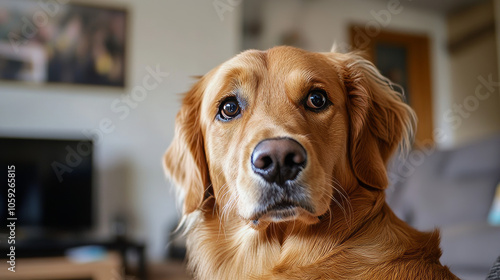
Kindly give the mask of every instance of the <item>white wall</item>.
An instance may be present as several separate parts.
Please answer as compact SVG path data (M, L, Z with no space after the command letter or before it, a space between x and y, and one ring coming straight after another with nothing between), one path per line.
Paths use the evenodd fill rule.
M349 27L352 23L365 27L368 22L369 25L396 31L424 34L430 37L431 59L431 79L433 94L433 109L434 123L434 127L443 129L447 137L438 145L445 146L450 146L454 143L453 134L448 124L443 118L443 114L449 107L451 96L448 58L446 48L446 41L447 37L445 16L439 13L417 8L407 3L411 0L382 0L378 1L356 0L347 1L339 0L320 0L312 1L290 0L276 0L272 1L259 1L263 12L261 17L264 22L261 40L246 40L259 48L266 48L280 43L280 37L283 32L295 28L301 31L305 36L302 41L305 48L315 51L330 51L333 41L341 46L350 43Z
M110 4L128 7L130 12L129 85L126 90L114 90L98 87L64 86L51 85L40 87L0 82L0 135L52 136L65 136L84 137L82 131L97 129L101 120L109 118L115 127L114 131L103 136L96 146L97 185L99 194L99 217L98 234L104 236L110 232L110 222L116 213L122 211L130 216L130 236L146 239L150 258L159 259L164 253L169 228L175 225L178 214L170 184L165 181L160 159L173 137L175 115L179 107L180 93L185 92L193 82L191 76L203 74L239 51L240 7L223 13L221 18L214 8L212 0L141 0L114 0L94 1L100 5ZM121 121L120 115L112 111L111 104L115 99L129 96L134 87L143 83L143 78L148 75L147 67L157 68L169 74L154 90L150 91L145 99Z
M497 34L493 32L489 32L468 40L460 44L456 51L450 52L450 74L452 97L450 106L452 110L446 112L446 118L453 128L454 144L459 145L483 138L500 132L500 96L498 86L498 68L497 53L498 49ZM477 32L484 26L495 23L493 1L485 1L467 10L456 13L448 17L448 29L450 41L455 41L462 39L472 32Z

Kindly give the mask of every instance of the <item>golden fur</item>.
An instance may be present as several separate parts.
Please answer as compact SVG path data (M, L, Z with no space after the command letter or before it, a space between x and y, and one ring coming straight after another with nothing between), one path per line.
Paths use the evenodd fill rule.
M354 54L326 53L313 53L290 47L277 47L266 51L246 51L217 67L201 78L185 96L181 109L177 116L175 137L165 155L164 162L167 173L177 186L183 203L183 223L186 227L189 267L197 279L457 279L448 269L440 264L439 233L420 233L397 218L385 202L384 190L388 185L386 163L400 143L409 147L415 123L414 113L401 99L400 95L392 89L390 82L379 73L371 63ZM264 139L290 137L303 146L308 155L307 164L296 179L313 210L296 209L294 216L278 221L264 218L257 220L254 215L259 203L259 198L266 195L266 184L250 169L250 157L255 146ZM240 117L224 122L217 119L221 100L234 94L243 100ZM302 102L312 88L324 90L331 105L319 113L306 110Z

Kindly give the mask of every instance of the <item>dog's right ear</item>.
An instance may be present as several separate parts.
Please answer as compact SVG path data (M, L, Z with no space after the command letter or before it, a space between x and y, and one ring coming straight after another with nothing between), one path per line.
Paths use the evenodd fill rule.
M186 215L200 208L206 196L206 192L210 182L204 147L204 140L200 124L200 118L201 104L204 88L203 78L193 86L193 88L184 96L181 108L176 117L174 139L164 155L164 167L167 174L173 181L177 188L180 199L183 203L183 214Z
M342 71L341 71L348 99L347 105L350 121L350 158L352 169L359 182L366 186L383 191L389 184L386 171L387 162L399 145L407 150L411 145L416 127L416 117L414 112L403 100L403 96L393 89L391 82L380 73L372 63L356 54L350 53L338 55Z

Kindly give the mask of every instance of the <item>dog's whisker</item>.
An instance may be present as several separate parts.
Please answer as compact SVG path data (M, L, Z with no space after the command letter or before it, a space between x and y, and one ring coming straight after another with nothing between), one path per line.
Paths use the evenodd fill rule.
M345 203L349 206L348 207L345 207L343 201L344 203L344 200L342 198L340 202L336 199L334 198L333 200L336 205L338 205L344 215L347 226L350 228L352 223L352 209L350 206L351 205L349 201L345 200Z
M332 201L340 208L343 213L345 218L347 223L347 212L345 208L334 196L334 195L329 193L325 190L323 190L323 194L326 196ZM329 207L328 210L331 210Z
M331 178L331 187L336 191L334 192L338 193L341 200L340 203L333 195L330 197L333 202L339 207L344 215L346 222L346 223L349 228L351 227L353 210L352 205L349 198L347 194L348 193L344 194L345 190L341 186L339 182L335 178ZM347 209L344 205L344 200L346 205L347 203Z
M222 221L227 221L228 217L226 213L230 212L231 205L234 198L231 192L230 184L227 182L221 186L221 194L219 199L220 201L216 203L216 208L215 206L212 214L221 217L221 223L219 223L219 237L222 230L224 233L225 238L226 231L224 227L224 222ZM219 208L221 207L221 203L225 204L222 207L221 211L219 213ZM224 199L225 200L228 195L229 197L228 201L224 203Z
M224 201L224 206L222 207L222 211L220 216L223 221L227 221L229 219L229 215L235 208L239 199L238 198L238 194L236 193L229 192L231 188L227 187L229 185L231 185L227 183L223 186L227 186L226 187L226 192L221 196L224 197L229 196L229 198L225 203Z
M341 197L343 200L344 198L346 202L350 208L351 212L353 211L351 202L350 201L348 193L345 190L341 185L337 178L332 177L330 179L332 183L332 186L335 190ZM338 188L334 188L336 187L334 185L338 186Z

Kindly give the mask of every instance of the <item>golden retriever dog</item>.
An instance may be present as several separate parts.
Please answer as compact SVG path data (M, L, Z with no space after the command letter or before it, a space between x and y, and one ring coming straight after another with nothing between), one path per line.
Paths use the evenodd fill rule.
M384 191L388 185L386 165L390 157L400 145L409 146L415 124L414 113L372 63L352 53L314 53L291 47L276 47L266 51L248 50L212 70L200 79L185 96L176 119L175 136L164 157L164 165L168 175L176 184L183 208L183 225L186 229L189 268L198 279L457 279L439 260L441 255L438 232L425 233L415 230L396 217L386 203Z

